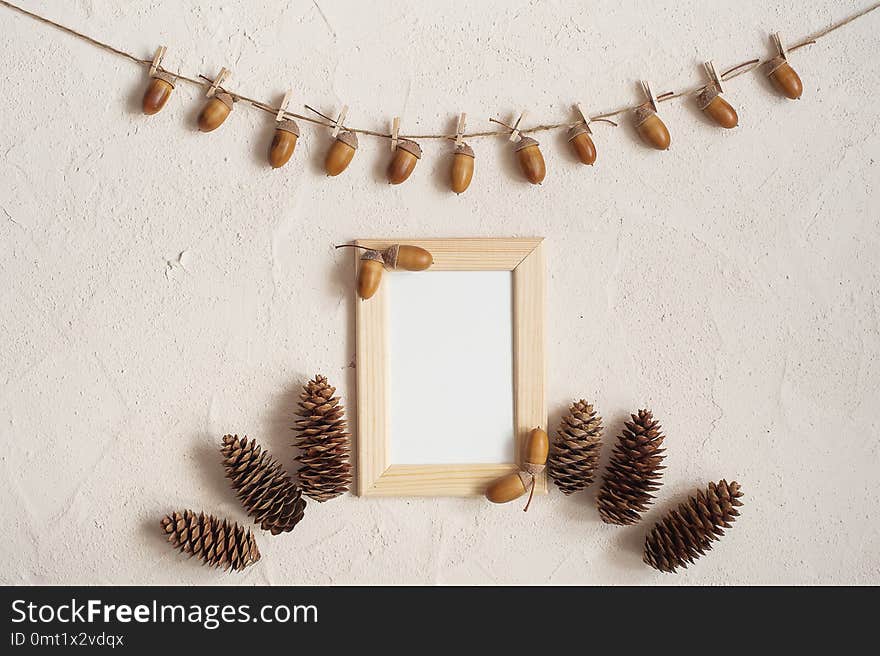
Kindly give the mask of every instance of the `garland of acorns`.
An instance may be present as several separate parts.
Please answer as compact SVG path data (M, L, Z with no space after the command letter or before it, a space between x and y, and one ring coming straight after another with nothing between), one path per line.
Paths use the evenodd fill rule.
M350 165L358 147L357 133L390 140L393 154L386 171L387 182L396 185L408 180L423 152L416 139L437 139L454 140L449 178L450 189L459 195L468 188L474 175L475 152L463 139L501 135L508 136L524 178L534 184L541 184L547 171L538 141L524 133L565 128L574 154L582 164L593 165L598 153L591 136L591 125L601 121L617 126L610 118L629 112L640 138L648 147L667 150L671 141L669 130L658 114L658 103L691 95L699 108L717 126L727 129L737 127L738 113L721 95L724 91L723 83L761 65L778 93L789 99L799 99L803 90L801 79L789 63L789 54L877 9L880 3L876 3L786 48L778 32L771 35L776 55L766 62L758 58L736 65L718 75L711 60L704 64L708 80L696 87L678 93L668 92L655 96L648 82L642 82L646 99L639 104L592 116L580 103L575 105L578 117L573 121L520 128L526 113L521 112L513 127L495 119L489 119L510 132L493 131L465 133L466 114L460 113L456 135L437 134L401 136L400 117L393 118L391 134L345 126L348 105L334 119L306 105L318 118L287 111L293 92L289 90L278 107L231 91L221 86L231 73L225 66L214 79L201 75L196 78L174 73L162 66L167 48L160 45L151 61L141 58L4 0L0 0L0 5L56 28L105 50L149 68L149 82L141 101L144 115L156 115L167 104L178 80L205 88L207 99L197 119L198 129L203 132L215 131L227 120L237 102L244 102L275 117L275 130L268 154L268 164L274 168L283 167L293 155L300 132L296 119L331 129L332 142L325 157L325 171L329 177L339 175Z

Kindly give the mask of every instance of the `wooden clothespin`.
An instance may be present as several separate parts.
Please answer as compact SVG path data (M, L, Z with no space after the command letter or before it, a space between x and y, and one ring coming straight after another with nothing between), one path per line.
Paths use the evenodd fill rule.
M230 72L226 67L222 67L220 72L217 77L213 80L206 94L208 97L212 97L220 87L225 80L230 74Z
M349 108L346 104L342 108L342 109L335 120L331 136L335 139L342 128Z
M591 132L590 127L592 120L590 117L589 112L587 111L582 103L576 103L575 107L580 115L584 124L586 127L588 132Z
M513 142L518 141L520 136L520 132L519 125L524 119L527 115L527 111L524 110L519 116L513 126L511 133L509 137L509 141Z
M771 34L771 39L778 52L778 55L783 59L787 61L787 51L781 39L779 32L775 32Z
M150 67L149 74L152 78L160 67L163 59L167 50L166 46L163 45L158 47L156 51Z
M293 89L289 89L285 94L279 107L279 109L276 115L276 122L280 122L284 119L284 115L289 104L292 98L293 93Z
M704 63L704 67L709 77L712 82L717 88L719 93L723 93L723 88L722 83L721 76L717 74L716 70L712 61L711 60Z
M455 147L460 147L463 143L463 135L465 130L467 114L462 112L459 117L456 133Z
M391 147L392 151L396 151L399 139L400 117L394 117L392 122L391 141Z
M649 82L642 80L641 84L645 94L650 104L652 109L656 112L658 112L658 99L654 94L652 90Z

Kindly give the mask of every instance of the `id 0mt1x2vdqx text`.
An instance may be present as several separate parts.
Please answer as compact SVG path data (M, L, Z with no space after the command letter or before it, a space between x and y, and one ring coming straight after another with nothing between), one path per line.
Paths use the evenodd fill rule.
M70 646L95 647L108 647L113 648L124 645L124 639L123 635L110 634L103 632L99 634L91 634L86 632L70 633L65 632L50 634L14 632L10 636L10 643L12 647L25 646L64 647Z

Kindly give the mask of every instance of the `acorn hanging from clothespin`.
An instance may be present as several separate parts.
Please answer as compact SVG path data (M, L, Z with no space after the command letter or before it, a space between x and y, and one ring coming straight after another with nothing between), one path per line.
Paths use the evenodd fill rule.
M697 95L697 102L700 109L719 126L728 129L736 127L738 123L738 116L735 110L721 95L723 91L722 80L715 70L713 63L710 61L703 64L711 82L701 89Z
M325 161L325 170L328 176L337 176L349 166L358 148L358 139L355 133L344 128L343 124L347 116L348 106L344 105L333 124L331 135L334 141L327 153Z
M224 66L218 75L211 83L206 94L209 99L200 112L198 119L199 131L210 132L222 125L232 110L234 102L233 96L222 89L221 85L231 72Z
M514 151L521 170L526 179L533 184L541 184L546 174L546 168L543 156L540 150L538 141L530 137L521 135L520 124L525 118L528 112L522 111L513 126L508 125L496 119L490 118L490 122L501 125L511 131L508 140L515 143Z
M415 141L399 138L400 117L393 118L391 138L391 147L394 155L387 168L387 179L390 184L396 185L406 181L413 171L422 154L422 149Z
M284 118L285 113L293 94L293 89L286 91L275 118L276 124L273 139L269 151L269 163L274 168L280 168L288 162L294 151L300 133L298 125L294 120Z
M787 51L778 32L771 34L771 38L778 54L767 63L767 73L775 88L787 98L795 100L801 97L803 90L802 82L798 74L789 64Z
M669 148L671 140L667 127L657 114L658 110L657 105L659 98L674 95L669 91L659 97L655 97L649 83L642 80L641 85L648 100L635 108L633 114L636 128L639 135L646 144L658 150L665 150Z
M149 70L150 81L142 99L142 107L144 115L153 115L159 112L165 105L170 97L175 85L176 77L160 69L162 61L167 50L166 46L160 46L155 54Z
M451 170L451 189L457 194L463 193L469 186L473 177L475 156L473 149L463 141L463 135L466 124L466 113L461 113L459 119L457 127L455 145Z
M608 119L602 118L592 119L589 114L584 108L582 104L578 103L574 106L580 115L582 120L570 128L568 134L568 141L571 145L578 160L585 165L592 165L595 163L597 156L596 148L591 136L592 132L590 125L596 122L606 122L616 127L617 123Z

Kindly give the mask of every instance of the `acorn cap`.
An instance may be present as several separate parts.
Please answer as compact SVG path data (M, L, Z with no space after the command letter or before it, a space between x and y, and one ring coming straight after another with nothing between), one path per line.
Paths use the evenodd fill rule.
M225 92L218 92L212 97L219 100L225 104L231 110L234 104L234 99L229 93Z
M175 85L175 82L177 78L171 74L166 72L157 70L151 77L157 79L159 79L169 84L173 89Z
M589 127L586 123L581 122L571 128L568 133L568 141L572 140L576 137L584 133L591 134L591 131Z
M652 107L650 102L646 102L634 109L633 112L636 126L638 126L645 122L648 118L656 114L656 111Z
M713 83L703 88L696 97L699 109L703 110L721 93L717 86Z
M378 261L384 265L384 260L380 252L375 250L366 250L360 257L361 260L373 260Z
M475 154L472 148L466 143L463 143L455 147L454 154L459 156L459 154L468 156L474 159Z
M299 128L297 124L294 120L285 119L276 123L276 130L280 130L288 132L293 134L299 138L300 133Z
M782 65L788 63L786 59L780 55L770 60L767 64L767 75L770 75Z
M413 155L418 159L420 159L422 154L422 150L419 145L415 142L410 140L402 139L398 141L397 148L409 153Z
M356 150L358 147L358 140L356 134L348 130L344 130L337 133L336 140L341 142Z
M515 153L523 149L534 146L538 146L539 142L530 137L524 136L517 142L515 149Z

